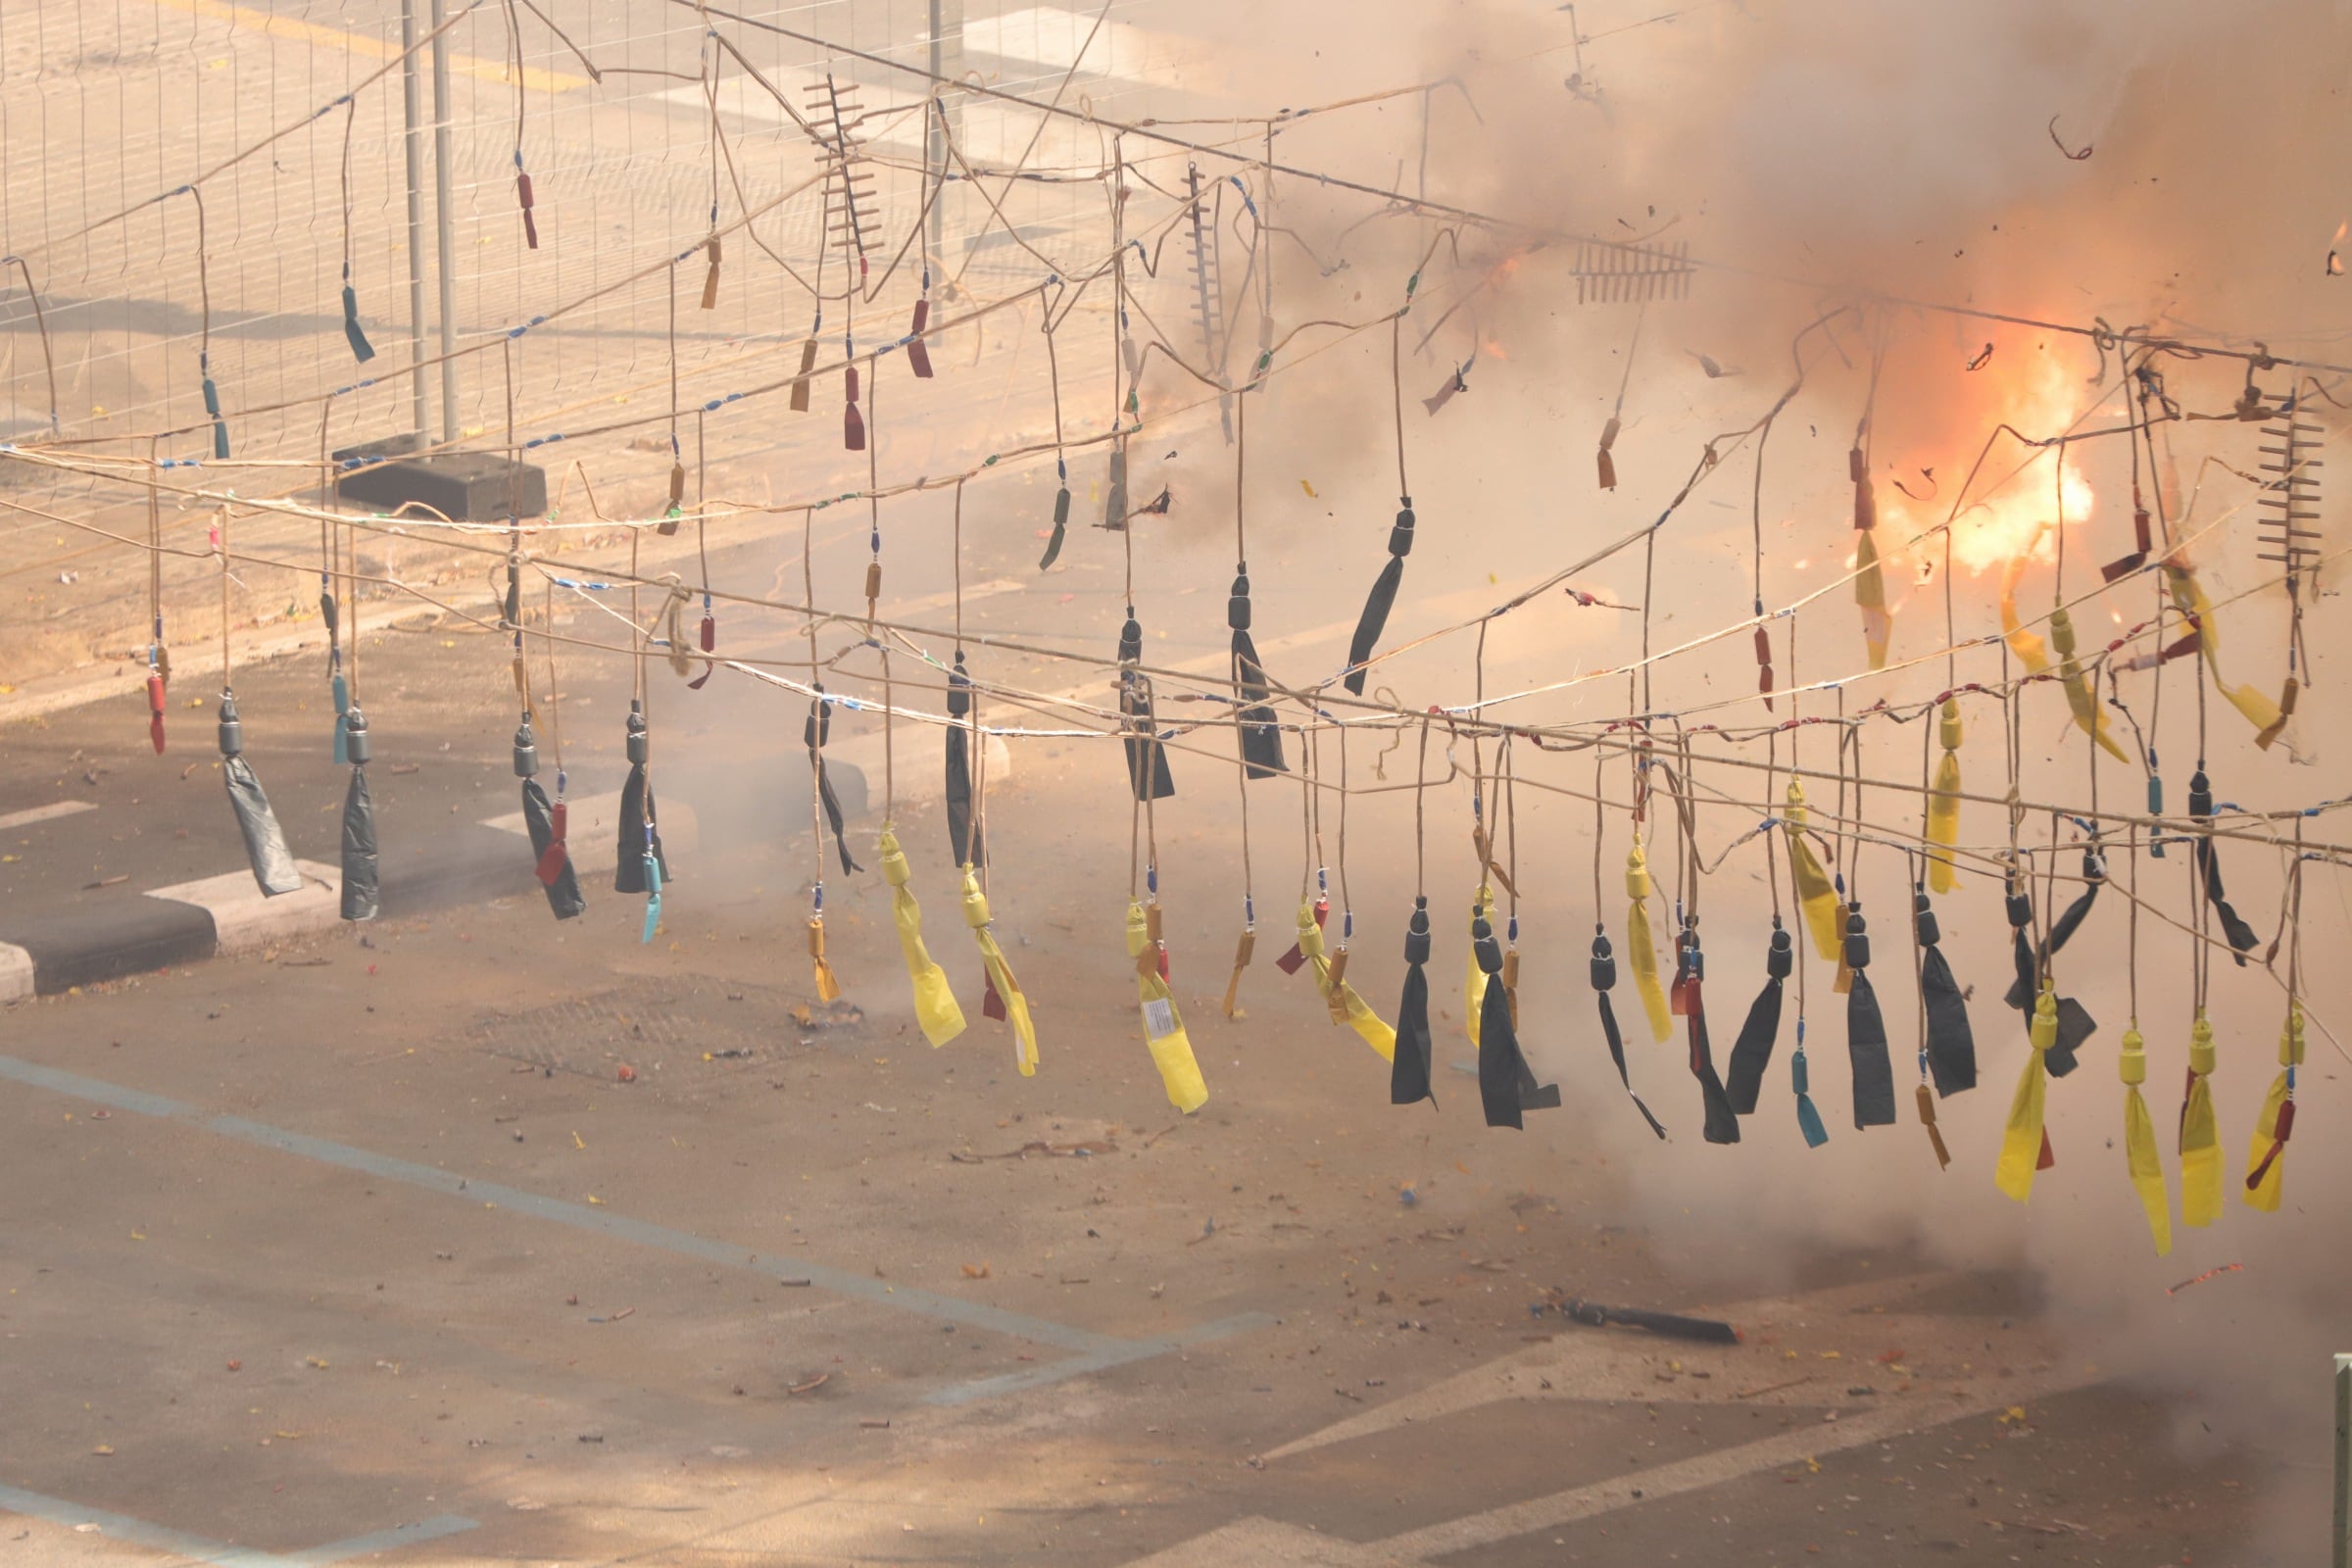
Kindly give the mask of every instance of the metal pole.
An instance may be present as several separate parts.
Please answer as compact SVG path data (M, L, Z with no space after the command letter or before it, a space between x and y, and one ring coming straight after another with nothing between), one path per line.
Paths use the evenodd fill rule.
M2352 1354L2339 1353L2334 1356L2334 1484L2331 1545L2333 1568L2352 1568Z
M935 262L941 257L944 233L945 176L947 158L946 141L941 116L944 112L944 100L938 97L944 62L942 0L929 0L929 71L935 99L931 114L926 117L926 161L938 180L929 221L929 250Z
M937 172L939 185L929 219L929 248L936 264L944 266L945 218L948 201L949 129L952 123L960 130L960 111L942 94L927 121L927 167ZM935 92L940 91L944 78L961 74L963 53L964 0L929 0L929 67Z
M426 375L424 367L426 316L421 205L422 163L419 69L415 54L416 35L414 0L401 0L407 216L407 233L413 370L413 426L420 442L428 437Z
M438 320L442 413L442 442L452 448L460 440L456 361L456 327L450 88L447 39L442 29L446 20L444 0L430 0L432 89L433 93L437 268L439 316Z

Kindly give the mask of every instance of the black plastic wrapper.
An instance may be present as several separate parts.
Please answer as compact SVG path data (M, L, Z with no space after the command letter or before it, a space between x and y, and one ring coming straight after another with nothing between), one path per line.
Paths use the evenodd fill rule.
M853 858L847 844L843 809L834 791L823 760L823 748L828 744L832 702L822 696L821 686L805 722L804 739L822 813L833 835L844 875L861 870Z
M1679 941L1680 951L1678 964L1684 983L1690 1072L1701 1088L1704 1141L1715 1144L1735 1144L1740 1141L1740 1122L1713 1060L1703 1003L1703 959L1695 928L1687 926Z
M1608 1051L1628 1096L1659 1140L1667 1138L1667 1131L1637 1093L1632 1090L1621 1028L1614 1012L1610 993L1616 981L1616 966L1611 946L1604 932L1597 930L1592 945L1591 979L1596 995L1597 1008Z
M1936 1095L1943 1097L1975 1088L1978 1077L1973 1032L1962 992L1939 946L1939 927L1925 891L1915 893L1915 926L1921 949L1920 985L1926 1016L1926 1031L1923 1046Z
M971 753L972 737L970 718L973 701L962 650L957 650L949 679L947 710L952 721L946 731L946 810L954 863L980 866L987 864L983 828L974 820L975 794Z
M1511 1014L1508 994L1501 977L1502 952L1490 924L1482 918L1473 924L1474 953L1485 981L1479 1016L1479 1077L1486 1125L1521 1128L1523 1110L1558 1107L1560 1101L1558 1088L1538 1083L1519 1044Z
M653 824L651 851L659 867L662 888L668 888L674 882L659 835L657 809L644 763L633 763L621 794L617 839L617 857L613 884L615 893L647 893L644 858L648 851L648 826Z
M1270 688L1251 634L1251 607L1246 562L1237 572L1229 599L1228 618L1231 631L1231 679L1235 683L1241 754L1247 779L1273 777L1287 771L1280 731L1268 703Z
M1397 1013L1391 1088L1393 1104L1413 1104L1425 1100L1435 1103L1432 1076L1434 1042L1428 1016L1429 988L1424 967L1432 948L1426 898L1416 898L1404 945L1407 968Z
M365 766L353 767L341 819L341 917L349 922L374 919L379 907L378 852L371 798Z
M2037 998L2039 959L2025 931L2033 919L2031 895L2022 884L2013 884L2006 897L2007 916L2013 928L2014 981L2004 1000L2018 1010L2029 1030ZM2077 999L2062 996L2057 999L2057 1031L2055 1043L2044 1053L2045 1065L2051 1077L2067 1077L2079 1064L2079 1050L2096 1030L2096 1022Z
M227 795L246 844L249 861L261 893L271 898L300 890L304 881L256 773L242 756L242 728L233 695L224 690L218 716L218 738Z
M527 832L533 849L535 861L544 858L555 840L552 804L543 787L534 779L525 779L522 784L522 805ZM543 884L551 909L559 920L575 917L584 911L585 904L574 865L566 855L562 861L562 869L553 882Z
M1140 802L1168 798L1175 793L1164 747L1156 735L1156 723L1150 680L1133 668L1122 668L1119 677L1119 702L1127 737L1123 742L1134 798ZM1131 610L1123 625L1117 655L1122 665L1132 665L1141 659L1142 629Z
M1071 498L1066 482L1058 489L1054 505L1052 531L1047 547L1041 557L1038 569L1043 571L1052 566L1058 556L1065 540Z
M1400 498L1401 506L1394 523L1388 547L1390 556L1370 591L1350 642L1349 665L1360 666L1371 657L1392 611L1400 583L1405 559L1411 552L1416 520L1409 496ZM1345 677L1344 684L1351 695L1362 696L1368 671L1355 666Z
M2018 972L2005 999L2008 1005L2030 1011L2035 1001L2039 969L2061 951L2085 920L2105 883L2104 863L2094 848L2085 848L2082 858L2083 889L2056 918L2044 943L2027 947L2021 930L2016 941L2020 957Z
M1851 976L1847 1002L1847 1040L1852 1080L1853 1115L1856 1129L1895 1123L1896 1115L1889 1048L1882 1012L1867 971L1871 954L1866 926L1857 902L1849 904L1844 955Z
M2244 955L2258 944L2259 938L2250 925L2238 915L2227 898L2215 845L2210 835L2198 834L2191 850L2206 898L2221 923L2234 962L2241 967L2246 963ZM2188 794L2189 815L2200 820L2210 819L2214 813L2212 791L2207 775L2201 768L2192 774Z
M1727 1062L1726 1097L1736 1114L1752 1114L1757 1106L1762 1081L1776 1045L1781 1021L1786 979L1793 967L1792 939L1776 917L1767 956L1768 976L1765 985L1753 1001Z
M222 767L228 798L244 838L251 866L261 893L271 898L298 891L304 882L261 784L249 762L240 755L225 758Z

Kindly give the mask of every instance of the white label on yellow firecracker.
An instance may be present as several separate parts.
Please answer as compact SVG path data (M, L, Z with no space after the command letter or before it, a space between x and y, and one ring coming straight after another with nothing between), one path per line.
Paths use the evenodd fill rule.
M1143 1002L1143 1013L1149 1038L1155 1041L1163 1039L1176 1032L1178 1026L1174 1007L1169 1000L1153 999Z

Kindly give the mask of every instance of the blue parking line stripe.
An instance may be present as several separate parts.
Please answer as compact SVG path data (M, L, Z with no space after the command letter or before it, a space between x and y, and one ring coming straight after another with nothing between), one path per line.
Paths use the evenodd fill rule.
M333 1564L394 1550L416 1544L445 1538L477 1528L475 1521L451 1514L380 1531L290 1554L282 1559L293 1568L326 1568Z
M1277 1321L1270 1313L1247 1312L1150 1339L1127 1342L1050 1364L942 1388L925 1396L925 1403L953 1407L1149 1359L1180 1349L1273 1325Z
M911 1287L890 1287L863 1274L777 1254L759 1252L677 1229L381 1154L233 1116L211 1116L184 1102L7 1056L0 1056L0 1076L55 1093L157 1118L182 1122L233 1140L477 1203L486 1203L592 1233L722 1266L737 1267L779 1278L808 1279L812 1286L874 1305L1092 1355L1110 1353L1109 1365L1134 1358L1122 1353L1145 1342L1132 1341Z
M323 1568L364 1555L397 1549L410 1544L448 1537L477 1528L475 1521L451 1514L401 1526L305 1551L283 1554L216 1542L128 1516L0 1484L0 1510L40 1519L69 1529L93 1524L104 1538L170 1553L185 1562L215 1568Z

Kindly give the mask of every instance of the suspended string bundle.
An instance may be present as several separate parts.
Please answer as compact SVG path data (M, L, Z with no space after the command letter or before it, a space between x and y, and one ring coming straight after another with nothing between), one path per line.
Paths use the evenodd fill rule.
M2045 525L2058 558L2056 592L2046 613L2029 617L2018 605L2041 540L2017 551L1999 576L2000 640L1988 653L2004 659L1998 684L1978 665L1978 643L1950 623L1952 522L1924 530L1906 543L1895 532L1906 514L1875 481L1907 468L1873 458L1876 396L1884 352L1885 317L1870 366L1872 403L1867 403L1848 455L1853 558L1833 587L1851 588L1862 624L1861 666L1801 683L1795 673L1795 621L1831 588L1775 608L1767 601L1762 548L1761 462L1758 463L1754 589L1749 616L1700 631L1690 648L1730 635L1753 640L1757 688L1735 697L1697 696L1677 712L1676 693L1654 702L1649 679L1687 648L1652 652L1647 630L1652 605L1663 607L1679 585L1645 579L1643 649L1621 712L1580 710L1575 722L1489 708L1482 662L1476 700L1466 705L1409 706L1385 689L1365 699L1372 665L1416 662L1423 643L1475 628L1481 636L1534 595L1508 590L1504 605L1404 647L1383 643L1398 612L1408 558L1417 537L1416 490L1442 514L1458 500L1407 481L1399 325L1421 281L1417 270L1405 289L1405 305L1365 321L1314 321L1345 334L1391 325L1399 504L1388 535L1386 557L1350 627L1347 622L1347 662L1315 682L1277 682L1259 652L1260 617L1289 608L1276 555L1261 548L1256 581L1241 516L1250 394L1289 363L1291 335L1277 335L1270 273L1272 243L1251 254L1262 290L1259 349L1244 375L1156 338L1145 301L1130 293L1127 251L1151 273L1166 231L1132 234L1130 202L1148 202L1145 165L1118 153L1108 188L1114 245L1049 278L960 316L971 292L958 275L935 280L936 247L924 243L918 292L909 300L906 278L886 302L868 275L865 232L850 169L854 156L837 106L827 145L829 209L797 373L786 364L753 392L687 396L680 386L713 371L679 354L679 335L671 329L668 503L659 517L630 518L629 648L618 651L636 665L625 738L628 764L618 820L615 891L645 894L641 941L651 942L659 927L669 871L663 855L650 770L651 697L645 686L646 662L657 649L682 677L691 672L690 646L715 651L714 592L706 556L700 587L704 599L699 638L687 630L689 589L675 571L640 573L635 539L650 530L672 531L687 506L688 474L683 463L683 433L697 435L699 470L706 416L738 396L783 393L787 406L808 410L811 380L841 371L843 450L865 453L872 557L865 577L863 636L820 659L819 626L855 626L855 611L838 612L821 601L808 568L798 606L736 595L748 609L802 615L808 639L806 681L771 675L777 660L747 659L733 669L790 690L806 703L801 747L810 772L811 846L817 873L807 919L808 981L826 1001L838 999L843 981L827 952L823 875L829 853L840 876L858 872L830 755L833 720L882 714L886 784L881 828L875 842L915 1013L926 1039L938 1047L958 1038L967 1022L943 967L925 944L915 866L899 837L892 727L899 719L939 724L944 735L946 824L959 908L981 956L983 1015L1010 1025L1015 1064L1024 1076L1037 1070L1037 1039L1030 1004L998 940L982 818L991 737L1028 733L1117 737L1138 827L1122 924L1148 1053L1170 1103L1189 1113L1206 1101L1195 1037L1190 1033L1169 953L1170 906L1162 906L1163 866L1156 842L1155 808L1175 796L1170 753L1233 760L1243 807L1242 927L1220 1012L1230 1021L1242 1017L1241 987L1255 942L1253 868L1250 864L1250 784L1273 777L1295 777L1302 786L1307 845L1302 863L1297 943L1280 967L1306 971L1326 1016L1355 1033L1387 1061L1391 1102L1436 1106L1428 965L1446 941L1463 940L1464 1029L1477 1051L1481 1115L1492 1126L1524 1127L1524 1112L1559 1102L1559 1086L1542 1083L1528 1055L1531 1041L1544 1031L1540 985L1529 991L1523 1011L1514 792L1523 758L1532 787L1549 787L1535 773L1550 754L1589 748L1595 753L1595 824L1629 802L1603 802L1600 763L1632 786L1620 906L1599 884L1601 834L1596 829L1593 931L1588 974L1610 1064L1644 1123L1660 1140L1667 1129L1634 1089L1615 1001L1621 963L1654 1042L1670 1041L1682 1019L1689 1069L1698 1094L1700 1135L1707 1144L1767 1135L1741 1119L1753 1115L1784 1059L1798 1131L1809 1147L1829 1138L1813 1090L1808 1052L1807 971L1815 963L1832 965L1832 995L1844 997L1844 1057L1857 1130L1891 1124L1896 1118L1892 1038L1903 1032L1898 999L1901 964L1888 959L1887 887L1908 898L1918 991L1916 1110L1939 1165L1952 1158L1936 1114L1942 1099L1973 1089L1980 1072L1969 989L1956 976L1946 935L1976 937L1975 919L1990 919L1989 894L1980 910L1948 897L1963 885L1963 866L1989 890L1996 871L2011 932L2012 979L2004 1000L2019 1011L2025 1050L1995 1163L1998 1188L2021 1201L2053 1160L2046 1129L2048 1082L2064 1080L2093 1038L2096 1023L2064 989L2058 969L2096 1000L2084 943L2069 948L2101 901L2139 906L2135 862L2130 892L2110 876L2109 860L2122 841L2134 860L2143 826L2152 858L2186 840L2192 938L2196 942L2187 1071L2176 1150L2182 1163L2182 1224L2207 1226L2218 1216L2225 1191L2212 1077L2218 1064L2205 972L2211 948L2219 945L2252 980L2267 978L2249 959L2261 939L2224 889L2221 857L2225 839L2240 876L2262 874L2263 843L2284 851L2271 825L2282 812L2244 811L2220 800L2206 771L2201 707L2207 682L2251 724L2258 746L2286 742L2306 657L2290 631L2286 684L2278 701L2222 679L2217 610L2189 564L2195 542L2185 521L2168 515L2156 427L2176 421L2147 368L2161 350L2146 339L2123 335L2140 396L2128 435L2132 455L2132 550L2101 568L2105 583L2143 589L2156 601L2153 641L2144 622L2122 629L2103 649L2085 630L2101 625L2109 605L2068 598L2064 588L2065 508ZM1092 569L1087 561L1063 563L1065 548L1083 555L1095 529L1068 535L1071 459L1102 465L1102 529L1119 533L1130 557L1113 658L1030 644L1023 656L1073 661L1113 673L1117 705L1030 691L990 662L998 650L980 636L967 649L962 627L960 490L1000 462L1036 461L1042 478L1043 440L1034 449L993 454L957 477L956 617L954 642L887 615L881 587L878 364L904 349L910 381L934 377L933 349L999 310L1040 306L1054 394L1054 499L1039 570ZM1132 557L1138 536L1169 514L1162 502L1131 509L1130 482L1158 450L1158 409L1146 420L1142 399L1147 368L1165 361L1200 383L1199 407L1229 401L1237 412L1236 545L1224 622L1223 659L1146 668ZM1363 795L1347 774L1347 736L1359 730L1401 744L1414 723L1422 726L1423 775L1415 780L1416 878L1399 944L1380 947L1378 928L1360 945L1347 900L1346 816L1351 795ZM350 769L343 795L341 908L358 921L377 912L377 849L368 720L355 703L359 595L352 544L361 527L377 530L381 519L337 520L320 530L319 611L335 713L335 761ZM512 506L500 631L513 637L516 710L511 752L535 865L554 914L569 920L585 909L566 841L566 782L555 686L553 619L546 626L550 660L543 701L535 703L525 664L521 598L525 569L547 571L548 560L527 551ZM1433 918L1418 858L1426 790L1452 788L1451 743L1446 777L1434 782L1426 776L1428 727L1433 714L1468 742L1472 834L1479 863L1467 921ZM301 885L281 830L246 757L227 662L228 515L310 515L298 502L222 504L216 538L223 581L223 670L220 744L228 792L265 893L281 893ZM2312 1010L2290 957L2277 1076L2253 1117L2242 1200L2257 1210L2278 1208L2303 1076L2307 1025L2328 1021ZM2199 690L2199 762L2189 787L2184 817L2166 817L2156 764L2158 724L2143 731L2116 677L2185 659ZM1924 705L1893 680L1865 684L1868 672L1886 669L1909 564L1919 564L1922 587L1933 578L1927 546L1941 532L1947 612L1944 690ZM1700 828L1726 807L1755 824L1744 837L1761 837L1771 884L1770 927L1730 927L1720 895L1710 904L1713 940L1702 945L1699 904L1711 867L1700 852ZM1091 282L1102 281L1112 296L1106 309L1099 289L1089 307L1111 317L1111 421L1064 430L1056 329ZM2148 1078L2146 1038L2140 1033L2136 996L2122 1039L2118 1080L2125 1086L2124 1164L2159 1251L2171 1245L2162 1155L2142 1087ZM2088 812L2051 808L2052 831L2047 847L2017 843L2016 821L2026 813L2022 736L2025 710L2064 737L2063 755L2093 762ZM2000 798L1969 794L1962 773L1962 695L1984 694L2004 705L2010 824L2007 849L1963 838L1964 824ZM723 241L743 233L751 247L735 245L730 290L749 291L763 276L760 255L765 252L796 281L807 285L751 224L748 207L742 224L719 220L720 133L713 113L712 198L707 231L669 258L665 279L649 268L646 286L675 288L678 265L703 264L701 310L718 306ZM1923 753L1917 807L1905 797L1899 828L1868 816L1863 804L1862 736L1890 736L1894 724L1920 722ZM151 742L163 750L170 664L160 569L162 436L147 437L151 628L146 666ZM224 409L210 353L209 260L202 194L192 185L200 280L206 287L200 360L205 418L186 434L210 431L214 462L226 462L232 418L251 446L264 438L246 408ZM1767 747L1760 811L1751 792L1743 804L1691 779L1688 733L1702 730L1722 739L1727 764L1754 766L1738 753L1761 740ZM368 363L375 353L360 321L351 219L350 150L357 100L338 100L353 112L343 127L342 324L354 361ZM1772 736L1799 724L1833 723L1840 740L1833 814L1822 770L1796 766L1792 749L1784 786ZM2101 810L2098 805L2097 756L2144 764L2151 799L2144 817ZM808 523L814 512L851 496L828 496L783 508L754 508L698 479L692 497L699 546L705 525L721 526L731 515L801 510ZM1740 1022L1719 1071L1706 995L1708 947L1718 967L1716 999L1721 1004L1723 963L1734 963ZM1605 493L1619 484L1613 450L1625 430L1633 350L1639 347L1642 318L1637 317L1627 369L1596 448L1596 482ZM1655 522L1578 565L1581 571L1616 557L1638 538L1646 549L1697 483L1729 451L1710 444L1694 474ZM1878 943L1873 943L1857 862L1887 849L1904 860L1900 879L1880 872ZM1434 416L1466 388L1482 336L1473 324L1468 358L1446 353L1449 370L1426 411ZM1403 960L1394 1030L1358 992L1380 979L1379 963ZM1320 812L1325 803L1338 803L1340 921L1333 925ZM1275 172L1271 152L1235 181L1262 234L1277 233L1256 205ZM2024 437L2056 471L2070 461L2068 443L2114 431L2036 431ZM537 248L530 177L523 168L519 101L514 151L525 245ZM1653 776L1672 778L1676 830L1663 832L1648 812ZM910 318L868 315L869 341L861 353L854 332L859 304L887 312L911 307ZM1837 689L1836 717L1797 711L1807 691ZM2290 861L2297 910L2282 917L2280 939L2298 941L2301 859ZM929 681L903 680L894 688L890 660L913 656ZM1500 702L1574 690L1592 673L1587 670ZM1012 246L1045 261L1032 235L997 214ZM530 451L562 435L507 432L507 451ZM1539 952L1544 906L1532 899L1526 916L1530 952ZM906 333L896 340L872 341L870 322L907 319ZM1336 738L1341 761L1335 785L1320 772L1321 748ZM1212 633L1213 624L1158 611L1174 632ZM934 182L926 170L926 216L949 181L944 157ZM1792 1041L1780 1055L1790 980L1797 997ZM1303 658L1298 633L1267 644L1284 661ZM2066 707L2025 696L2034 683L2056 683ZM636 595L645 587L662 597L651 619L641 619ZM220 485L199 477L184 493L220 502ZM556 765L553 797L541 786L541 746ZM1686 739L1672 760L1654 751L1671 729ZM617 419L611 427L661 430L660 417ZM2228 589L2254 592L2224 567L2210 579ZM1771 622L1789 621L1785 657L1776 651ZM1770 415L1741 433L1761 450ZM1964 483L1954 516L1984 498ZM2150 504L2142 504L2140 457L2148 458ZM997 728L983 727L978 711L984 689ZM1370 1094L1378 1083L1361 1058L1351 1058ZM1834 1051L1823 1094L1838 1095ZM1983 682L1963 681L1956 666L1964 657ZM946 479L920 479L893 490L938 488ZM1786 867L1793 911L1782 900L1780 873ZM2137 760L2125 749L2125 726L2137 736ZM98 470L83 463L57 470L86 476ZM319 442L321 476L332 479L324 441ZM1808 805L1806 782L1823 796L1818 812ZM2005 1069L2015 1059L2004 1053L1983 1064ZM826 259L837 240L844 252L830 273ZM831 305L839 340L823 337ZM1494 771L1486 771L1481 746L1493 746ZM1581 605L1609 602L1573 588ZM1844 692L1851 683L1859 700L1849 714ZM1613 906L1625 914L1612 945ZM561 640L600 648L592 638L563 636ZM1544 581L1540 593L1561 585L1567 573ZM1747 997L1761 956L1761 986ZM2240 905L2261 915L2240 885ZM1674 962L1658 948L1663 927ZM1232 752L1216 732L1230 724ZM2287 467L2299 472L2306 459L2290 456ZM1195 1002L1194 1019L1215 1021ZM2298 491L2281 492L2291 514ZM821 346L838 341L838 363ZM694 413L694 430L684 431L684 415ZM2297 408L2291 397L2282 411L2291 419ZM2214 761L2229 768L2229 759L2217 751ZM939 694L937 704L923 700L925 690Z

